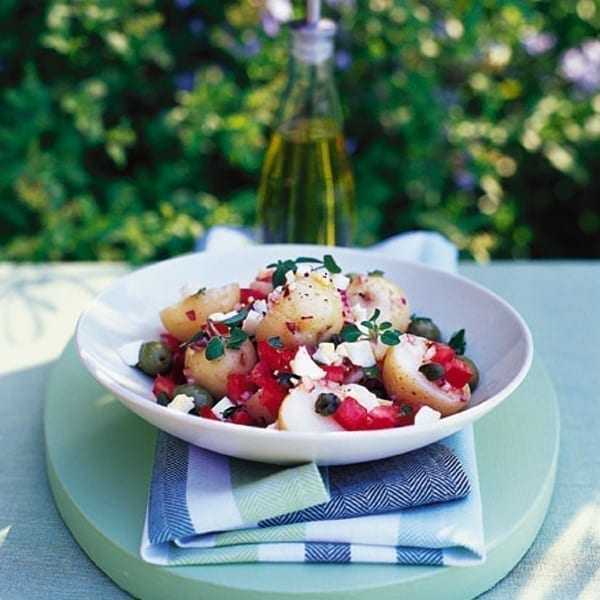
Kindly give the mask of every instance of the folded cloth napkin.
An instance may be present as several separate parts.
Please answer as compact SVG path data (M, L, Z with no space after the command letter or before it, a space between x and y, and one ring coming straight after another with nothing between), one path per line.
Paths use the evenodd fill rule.
M193 446L164 433L159 433L140 556L147 562L159 565L191 565L254 562L351 562L466 566L482 562L485 558L480 494L472 431L470 427L435 444L403 455L359 465L318 467L314 464L285 467L250 462L224 456ZM428 232L410 232L389 239L371 248L376 252L392 253L402 259L426 264L449 271L456 271L457 253L455 247L439 234ZM208 251L216 248L242 246L254 243L251 233L242 229L217 226L197 241L197 250Z
M403 455L362 464L318 468L314 464L286 467L249 462L227 457L193 446L164 433L159 434L141 551L142 558L151 564L166 565L219 564L237 562L369 562L406 564L467 565L482 562L484 554L480 497L471 427L442 441Z

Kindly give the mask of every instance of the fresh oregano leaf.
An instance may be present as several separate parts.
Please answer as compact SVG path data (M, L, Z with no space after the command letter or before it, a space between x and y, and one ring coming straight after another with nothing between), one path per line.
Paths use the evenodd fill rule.
M454 333L449 340L448 344L458 355L462 355L465 353L467 344L466 342L465 329L461 329Z
M223 343L220 337L212 337L209 341L205 349L205 354L206 358L210 361L215 360L223 356L225 351Z

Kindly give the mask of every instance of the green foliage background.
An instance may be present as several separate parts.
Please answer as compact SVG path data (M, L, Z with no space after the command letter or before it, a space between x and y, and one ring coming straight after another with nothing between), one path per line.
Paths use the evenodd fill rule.
M277 33L275 16L290 3L283 0L242 0L221 2L138 0L48 0L44 2L0 0L0 258L6 260L74 260L121 259L136 263L163 258L192 249L195 238L212 224L253 224L257 182L287 64L287 37L284 25ZM463 255L482 260L492 257L600 257L600 58L595 43L600 17L596 0L407 0L325 1L323 13L339 22L336 76L346 116L346 131L356 178L360 228L355 243L366 245L397 232L417 228L440 230L459 246ZM302 3L293 4L294 16L303 15Z

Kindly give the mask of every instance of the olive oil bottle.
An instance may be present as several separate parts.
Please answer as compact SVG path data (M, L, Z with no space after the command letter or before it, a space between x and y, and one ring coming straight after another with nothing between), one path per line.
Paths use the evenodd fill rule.
M336 27L330 20L320 19L314 23L299 22L291 25L292 47L288 84L282 99L278 116L263 165L258 195L258 210L261 241L266 243L285 242L333 245L351 245L353 236L355 204L353 175L345 147L342 116L338 93L333 79L332 60Z

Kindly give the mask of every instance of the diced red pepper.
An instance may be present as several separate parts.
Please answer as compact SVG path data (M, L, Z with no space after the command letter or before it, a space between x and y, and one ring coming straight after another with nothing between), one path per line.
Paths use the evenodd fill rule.
M346 376L346 368L342 365L320 365L321 369L323 369L326 374L324 379L335 382L343 382Z
M211 323L211 325L218 334L223 335L227 335L229 332L229 327L226 325L218 321L216 321Z
M247 305L257 300L266 299L267 296L264 292L250 288L240 288L240 302Z
M166 345L170 351L174 353L180 351L180 341L172 335L168 333L161 333L160 337L160 341Z
M290 362L296 354L297 349L293 348L279 348L275 347L267 340L260 340L257 345L257 350L260 361L264 362L272 372L279 371L288 372L290 369Z
M368 412L356 399L350 396L346 396L333 414L333 418L346 430L357 430L366 429L368 425Z
M213 420L219 420L219 419L212 409L212 408L206 405L205 405L200 408L200 409L198 413L201 417Z
M195 310L191 309L193 310L186 311L185 314L187 318L191 321L195 321L196 319L196 314Z
M239 407L229 416L227 420L233 423L241 425L253 426L257 425L257 421L249 413L245 408Z
M435 362L444 366L449 362L455 357L455 352L449 345L437 342L435 344L435 353L431 360L433 362Z
M449 384L455 388L460 389L470 381L474 374L466 363L457 358L454 358L445 365L446 371L444 378Z
M267 381L273 380L273 376L271 370L268 365L265 361L259 360L248 375L249 380L254 384L259 387L263 387Z
M288 391L287 387L278 383L275 379L267 379L264 383L260 392L260 402L270 413L275 419L278 415L279 409Z
M393 406L379 406L370 410L368 416L367 427L370 429L379 429L392 428L397 426L398 407L391 405Z
M228 376L227 383L227 396L235 403L243 402L249 399L256 391L259 387L250 379L249 375L245 374L232 373Z
M368 412L368 429L380 429L404 426L414 424L414 410L405 415L399 406L395 404L388 406L378 406Z
M155 376L152 392L156 398L162 392L166 393L169 398L172 398L173 393L178 384L172 378L168 376L159 375Z

